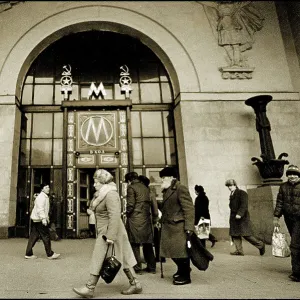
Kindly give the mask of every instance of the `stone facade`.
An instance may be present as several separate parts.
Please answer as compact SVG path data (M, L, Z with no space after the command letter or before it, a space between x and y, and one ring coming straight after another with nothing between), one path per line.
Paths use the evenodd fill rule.
M255 40L252 48L245 53L249 65L254 68L252 79L223 79L219 69L225 66L226 51L218 44L203 5L196 1L153 2L149 1L96 1L33 1L24 1L0 13L0 37L1 41L0 62L0 114L2 122L1 130L0 165L1 174L0 189L0 236L7 236L7 228L15 225L19 142L20 138L20 114L19 101L25 76L31 64L40 52L58 39L69 33L92 29L107 30L128 34L138 38L150 48L161 60L168 72L171 80L175 97L175 122L177 138L177 148L181 180L188 185L193 198L195 184L203 185L210 200L212 226L223 232L226 239L229 218L228 200L229 194L224 185L226 179L235 178L241 188L246 190L260 185L261 181L257 168L251 165L251 157L260 155L259 138L255 128L255 116L251 108L245 105L244 101L253 96L267 94L273 96L273 101L267 106L275 154L287 152L291 163L300 165L298 151L300 142L296 133L300 130L298 119L300 110L299 93L299 68L298 55L299 41L294 38L297 17L292 15L292 25L287 20L292 12L283 5L270 1L259 1L254 4L264 17L263 28L254 34Z

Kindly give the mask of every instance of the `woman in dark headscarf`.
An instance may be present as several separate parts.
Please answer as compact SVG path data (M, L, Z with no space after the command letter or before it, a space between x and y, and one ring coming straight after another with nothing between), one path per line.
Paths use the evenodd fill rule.
M210 219L209 206L209 200L204 190L203 186L199 185L195 185L194 189L197 196L195 200L195 225L197 225L198 224L200 219L202 218L206 219ZM211 247L213 247L217 241L217 239L210 233L208 238L211 242L212 243ZM205 239L201 239L203 246L205 246Z

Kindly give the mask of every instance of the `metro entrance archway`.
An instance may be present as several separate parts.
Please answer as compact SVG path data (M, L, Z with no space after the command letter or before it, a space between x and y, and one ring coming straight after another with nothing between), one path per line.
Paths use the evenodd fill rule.
M173 109L173 93L169 77L163 65L152 51L135 38L122 34L99 31L91 31L72 34L59 40L43 51L33 63L26 77L21 102L22 119L18 190L18 203L17 212L23 206L25 212L30 213L30 200L33 196L31 169L49 169L50 188L61 202L62 207L57 226L63 238L78 238L82 230L87 227L87 217L84 212L87 199L92 197L92 174L96 168L106 168L114 171L117 186L123 204L126 196L126 184L123 178L128 171L134 171L149 177L152 185L156 186L158 195L160 192L158 171L165 166L177 166L177 155ZM128 67L132 90L127 94L120 88L120 67L125 65ZM22 215L17 215L17 219L14 236L25 236L27 222ZM71 66L72 85L66 96L62 83L63 72L69 71L63 66Z

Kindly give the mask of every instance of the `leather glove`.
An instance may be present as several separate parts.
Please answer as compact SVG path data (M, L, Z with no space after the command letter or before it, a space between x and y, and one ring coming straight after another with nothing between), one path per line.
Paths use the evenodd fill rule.
M274 227L280 227L279 222L279 218L278 217L274 217L273 219L273 223Z
M42 219L42 224L45 226L49 225L48 224L46 219Z

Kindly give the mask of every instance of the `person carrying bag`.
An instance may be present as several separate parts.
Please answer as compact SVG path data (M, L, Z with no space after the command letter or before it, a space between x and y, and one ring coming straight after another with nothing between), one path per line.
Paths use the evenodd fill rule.
M290 249L287 242L286 235L279 230L279 226L275 226L272 238L272 255L276 257L289 257L290 255Z
M94 176L94 186L96 190L96 197L91 201L90 208L95 212L97 236L95 240L94 248L92 254L89 272L89 277L84 285L73 289L74 292L82 297L91 298L94 296L95 289L99 279L101 276L107 283L112 282L119 269L121 263L124 272L129 281L129 287L121 291L122 295L142 294L142 286L138 279L133 267L135 266L137 262L133 253L124 224L121 217L121 203L119 194L115 182L113 182L113 175L106 170L102 169L96 169ZM108 247L112 247L112 243L118 260L112 253L112 257L107 257ZM114 272L108 271L107 264L111 267Z

